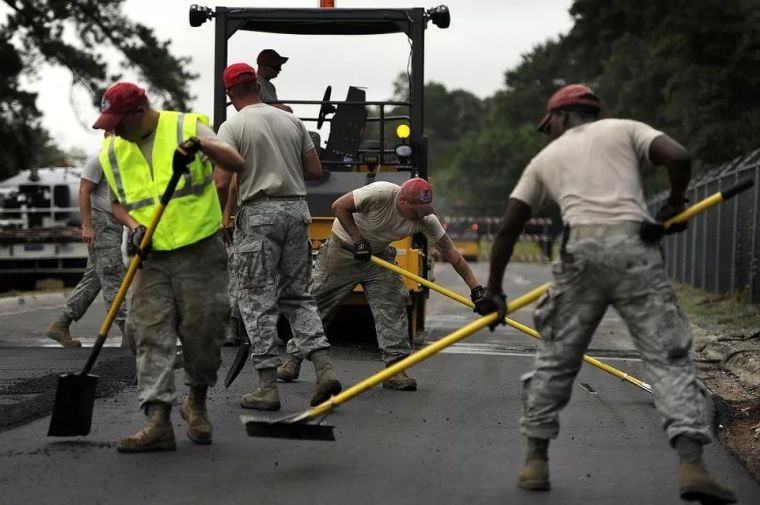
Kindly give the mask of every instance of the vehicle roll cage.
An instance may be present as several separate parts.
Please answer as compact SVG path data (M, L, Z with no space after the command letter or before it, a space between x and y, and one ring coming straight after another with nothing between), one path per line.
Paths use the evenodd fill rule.
M389 150L384 148L385 126L386 121L408 121L411 131L407 141L413 148L413 163L422 177L427 177L427 155L420 150L427 149L427 139L424 135L423 95L424 91L424 33L429 20L441 28L448 28L450 19L448 8L441 6L426 10L422 8L393 9L317 8L233 8L217 6L213 11L209 8L191 5L189 15L190 25L196 27L215 17L215 61L214 76L221 76L228 62L228 39L240 30L270 33L309 35L362 35L404 33L408 37L411 48L408 101L344 101L278 100L289 104L332 105L358 105L379 107L379 116L367 118L369 122L380 122L379 148L361 151L377 152L379 164L387 163ZM214 78L214 126L216 130L226 118L227 103L221 78ZM408 115L386 115L385 107L408 107ZM366 163L354 160L350 162L332 162L339 165ZM301 118L305 121L318 121L319 118Z

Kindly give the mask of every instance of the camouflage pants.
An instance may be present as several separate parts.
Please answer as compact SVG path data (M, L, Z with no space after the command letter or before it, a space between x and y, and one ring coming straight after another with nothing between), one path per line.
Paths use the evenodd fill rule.
M308 224L311 218L305 201L293 200L272 200L260 199L244 204L238 212L234 242L234 268L237 286L237 302L239 313L252 344L252 359L257 369L276 368L281 362L276 342L277 336L277 321L281 313L288 321L293 334L293 342L297 349L296 356L303 359L308 357L312 352L329 347L314 299L308 289L311 273L311 252L308 237Z
M234 244L227 247L228 274L230 281L228 284L228 294L230 301L230 325L234 330L236 334L240 317L237 301L237 285L234 281L235 276L234 267Z
M562 258L553 268L555 283L539 304L534 314L536 326L542 337L536 358L536 370L523 376L524 414L520 421L522 432L530 437L547 439L557 437L559 430L558 414L570 399L573 384L592 336L609 305L615 308L627 325L635 346L641 355L646 374L652 386L656 407L664 417L664 426L671 441L683 433L705 442L709 441L707 401L696 380L695 370L689 355L692 340L688 322L678 305L664 269L663 256L657 245L646 245L632 232L608 237L570 239Z
M93 302L101 290L105 303L109 307L115 298L125 273L125 269L121 253L122 231L122 225L109 213L92 209L92 215L93 227L95 234L94 244L88 247L88 260L85 272L83 277L74 289L63 307L63 314L67 319L77 321L82 317ZM123 334L126 309L126 304L123 300L114 321Z
M138 394L141 406L148 402L172 403L176 398L173 369L177 337L181 341L184 358L185 383L189 386L213 386L216 382L225 325L229 316L228 280L225 249L220 236L215 234L196 243L171 251L152 251L135 276L130 308L127 319L127 331L136 338L137 356Z
M382 359L387 364L406 357L410 354L410 342L408 334L408 319L406 309L408 293L402 280L398 275L386 269L371 263L356 260L351 252L344 249L339 239L332 234L320 248L316 261L312 289L322 319L326 324L334 317L343 301L353 290L357 284L361 284L373 315L378 342L382 352ZM375 255L390 262L395 262L395 250L391 248Z

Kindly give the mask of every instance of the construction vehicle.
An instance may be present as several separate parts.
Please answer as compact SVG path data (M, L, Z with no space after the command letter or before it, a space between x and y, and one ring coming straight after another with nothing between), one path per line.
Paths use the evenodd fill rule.
M446 216L443 221L444 228L458 250L467 261L473 262L479 260L481 253L481 240L482 236L480 228L479 218L464 216Z
M426 10L422 8L373 9L339 8L241 8L219 7L213 9L192 5L189 11L190 26L196 27L211 19L215 20L215 76L220 76L228 63L228 43L239 30L304 36L343 35L360 36L397 33L408 38L411 53L409 60L409 99L402 101L367 101L365 90L358 86L350 86L345 101L331 100L332 87L328 85L321 100L302 100L291 97L278 101L290 105L320 105L318 117L300 117L310 130L313 124L318 131L326 122L331 126L325 147L317 146L325 175L321 181L307 183L307 200L313 220L309 232L314 250L329 236L333 220L331 205L338 197L359 187L377 181L387 181L399 184L415 176L428 179L428 140L424 133L423 108L424 78L424 37L429 21L441 28L448 28L450 20L448 8L441 6ZM391 244L397 249L396 262L403 268L426 278L432 276L432 260L425 237L420 234ZM425 306L429 291L416 283L405 280L411 300L408 306L410 339L415 340L425 324ZM360 311L369 312L362 290L360 286L347 299L335 320L345 322ZM216 130L226 118L228 105L221 79L216 78L214 93L214 125ZM390 144L387 133L395 130L398 138ZM373 138L366 138L370 129L378 135ZM355 67L359 75L362 62L358 61Z
M0 183L0 285L5 289L33 289L37 281L46 278L55 278L63 280L65 284L73 284L79 279L85 270L88 256L87 245L81 241L81 221L78 203L79 182L81 173L80 169L67 167L27 169Z

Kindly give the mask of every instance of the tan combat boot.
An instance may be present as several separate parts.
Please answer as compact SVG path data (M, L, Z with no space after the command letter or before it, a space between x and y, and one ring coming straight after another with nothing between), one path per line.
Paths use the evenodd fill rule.
M682 462L679 466L679 490L681 498L688 501L700 501L701 503L720 504L729 504L736 503L737 499L731 491L716 482L702 465L688 462Z
M176 450L176 445L174 435L170 420L170 405L162 402L151 402L146 405L146 414L148 417L148 423L135 434L119 441L116 447L117 451L130 453L156 451L169 450Z
M416 380L407 375L404 370L400 372L382 383L382 387L388 389L406 391L416 391L417 387ZM386 365L387 368L395 364L398 360Z
M680 461L679 468L679 490L681 498L688 501L698 501L717 505L724 504L736 503L736 498L730 490L717 483L709 474L705 468L702 458L702 442L688 435L680 435L674 441L674 446L678 452Z
M243 396L240 404L242 408L261 410L274 411L279 410L281 406L277 385L276 368L270 368L268 369L262 369L258 370L260 381L260 385L258 389L252 393L247 394Z
M298 379L302 360L294 356L289 356L285 362L277 368L277 378L284 382L292 382Z
M518 487L526 490L537 491L545 491L550 489L548 458L548 439L540 439L528 437L528 452L526 458L526 462L518 478Z
M57 321L50 324L46 332L47 337L61 344L65 348L81 347L81 343L78 339L71 337L69 330L69 325L61 321Z
M188 423L187 437L196 444L204 445L211 444L212 440L212 433L213 429L207 415L206 402L207 386L191 386L188 394L182 402L180 409L181 416Z
M322 349L311 353L309 357L312 361L314 366L316 377L315 389L310 402L310 406L316 406L327 400L332 396L338 394L342 389L342 385L338 380L326 349Z

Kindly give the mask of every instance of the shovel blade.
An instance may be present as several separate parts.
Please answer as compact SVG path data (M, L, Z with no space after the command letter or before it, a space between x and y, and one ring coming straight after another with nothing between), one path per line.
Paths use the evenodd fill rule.
M288 439L324 441L335 441L335 436L333 432L334 426L318 424L299 423L295 423L284 421L275 421L269 420L264 417L250 416L241 416L241 419L249 436L256 437Z
M226 376L224 384L225 384L225 388L230 388L229 387L244 367L248 359L251 345L247 338L246 338L244 342L239 346L238 351L232 364Z
M62 437L86 435L90 432L98 375L64 374L59 376L55 401L48 433L48 436Z

